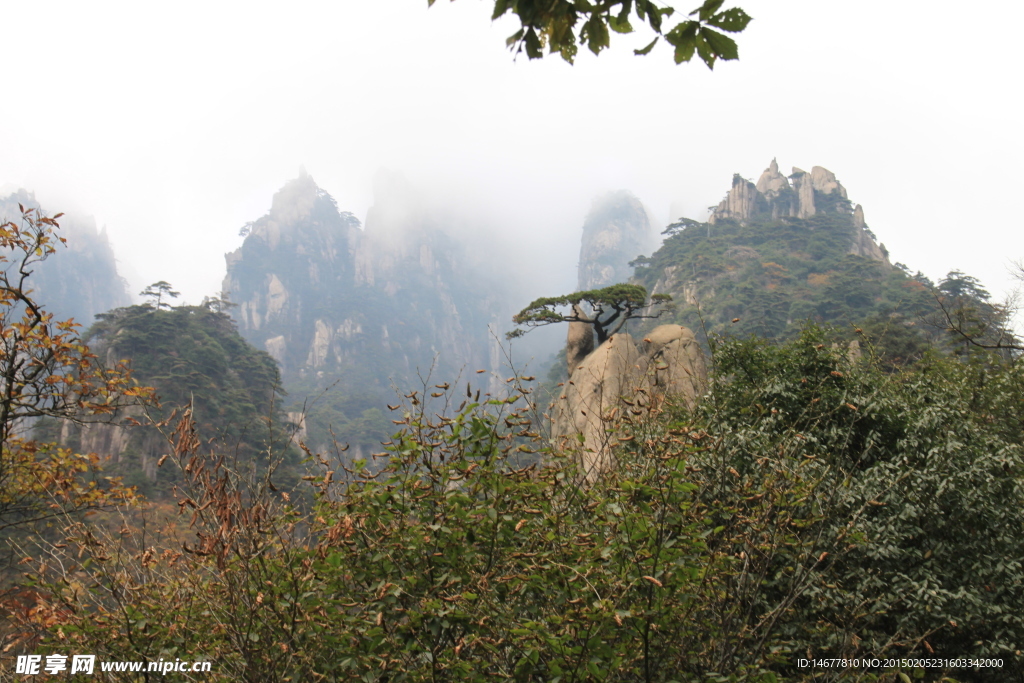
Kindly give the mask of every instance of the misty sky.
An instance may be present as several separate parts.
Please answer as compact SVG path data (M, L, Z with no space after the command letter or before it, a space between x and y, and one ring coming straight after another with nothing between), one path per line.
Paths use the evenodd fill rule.
M225 253L240 245L239 227L267 212L273 193L302 166L346 209L365 219L377 168L400 170L434 202L465 214L471 231L531 240L536 260L519 254L537 287L572 287L583 219L593 195L608 189L629 188L644 201L661 228L679 213L699 219L726 194L733 172L754 180L775 156L784 172L821 164L836 173L894 259L937 279L956 267L977 276L1000 297L1013 285L1006 268L1024 255L1019 165L1024 149L1020 118L1022 55L1016 34L1024 14L1021 2L987 2L984 15L971 16L971 4L930 1L737 0L755 19L739 39L741 60L708 70L700 62L675 67L665 44L645 58L631 55L648 37L613 35L612 49L598 58L583 53L574 67L554 57L538 62L512 58L503 41L517 26L510 21L490 23L487 0L440 1L428 11L426 0L324 0L316 2L9 2L3 3L5 100L0 111L0 189L31 188L48 210L90 213L107 231L134 294L156 279L169 280L191 304L220 290ZM688 12L698 1L674 5Z

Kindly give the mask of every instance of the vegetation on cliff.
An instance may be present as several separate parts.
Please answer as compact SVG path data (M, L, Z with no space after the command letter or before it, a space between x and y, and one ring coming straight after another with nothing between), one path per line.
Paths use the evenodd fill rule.
M295 429L286 424L281 406L282 396L278 367L269 355L252 347L238 333L230 316L209 305L172 307L162 301L159 306L143 305L120 308L101 315L83 338L101 357L128 361L138 382L154 388L160 405L151 407L146 418L137 413L133 417L145 423L160 422L190 406L202 438L215 440L231 453L241 468L266 467L268 449L281 454L289 453L287 460L293 467L297 459L287 446ZM181 474L170 468L157 468L156 463L167 450L166 439L151 427L128 428L128 436L121 452L105 454L114 457L110 467L148 494L168 494L170 486L178 481ZM69 445L81 446L81 430ZM295 471L282 472L281 476L295 480Z
M851 340L855 326L869 331L868 337L893 365L901 365L921 357L928 347L948 348L944 323L929 325L939 311L936 298L955 299L960 310L971 308L1003 330L1006 321L975 280L954 272L937 286L920 273L912 274L905 266L850 253L860 231L850 214L822 212L808 218L755 218L744 224L728 219L711 224L684 219L667 227L665 244L651 256L636 260L635 281L655 293L671 293L677 310L665 319L704 333L726 334L737 337L755 335L770 339L793 339L808 322L842 327Z

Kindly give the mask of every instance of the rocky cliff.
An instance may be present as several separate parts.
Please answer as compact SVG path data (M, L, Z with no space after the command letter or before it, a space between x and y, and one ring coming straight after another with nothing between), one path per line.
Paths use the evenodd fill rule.
M622 190L603 194L595 199L584 222L578 269L578 290L585 291L626 282L632 277L633 270L629 263L642 254L647 253L656 245L647 213L641 202L630 192Z
M570 452L577 451L589 479L614 466L614 448L622 438L630 438L620 430L624 422L618 418L629 412L640 414L657 402L671 398L692 408L705 389L706 367L703 354L692 332L680 325L660 325L650 331L638 346L629 334L621 333L614 335L579 361L572 369L552 407L551 436L556 445Z
M499 290L486 276L472 269L460 245L443 231L443 226L400 175L380 172L374 181L375 203L369 211L364 231L354 215L339 210L334 200L304 172L275 194L270 213L249 225L249 233L241 247L227 256L227 274L223 287L237 307L231 311L244 338L272 355L281 366L284 385L295 400L312 394L335 382L346 395L362 395L353 418L393 397L392 385L407 390L420 385L417 375L431 372L435 382L453 380L461 371L497 367L499 348L490 331L511 316Z
M56 252L35 266L30 282L38 301L59 320L71 318L85 327L90 325L97 314L131 303L125 282L118 273L115 258L105 231L97 230L94 218L68 213L60 218L57 234L67 240L65 245L56 244ZM21 214L18 204L47 214L47 209L41 207L34 194L23 189L6 197L0 198L0 222L11 221L20 225Z
M768 168L763 171L756 184L744 179L738 174L734 175L731 188L724 199L713 210L707 222L713 225L723 220L732 220L744 225L753 220L792 218L806 219L820 213L830 213L852 216L856 230L848 252L888 263L887 253L875 241L865 224L863 208L850 202L847 191L832 172L820 166L814 166L810 173L794 166L788 178L780 173L777 162L774 158Z
M788 177L782 174L775 159L754 183L736 174L725 198L713 210L707 224L685 218L668 227L666 242L649 258L642 259L634 281L653 293L672 295L676 305L674 320L693 329L776 338L794 334L808 320L841 326L897 310L904 311L926 304L909 274L891 266L886 251L866 226L864 208L851 202L847 190L831 171L816 165L809 173L796 167Z

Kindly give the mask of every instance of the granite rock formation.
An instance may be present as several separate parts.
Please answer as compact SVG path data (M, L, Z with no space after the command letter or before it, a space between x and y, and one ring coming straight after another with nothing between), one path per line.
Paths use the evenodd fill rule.
M683 401L692 408L703 390L707 374L703 355L691 331L678 325L664 325L654 328L638 346L628 333L615 334L579 362L573 369L553 409L552 439L564 448L579 449L583 467L590 479L614 465L613 450L621 436L616 418L625 412L644 408L667 397Z
M626 282L631 278L634 269L628 264L642 254L647 253L654 247L654 238L647 213L641 202L630 192L621 190L604 194L594 200L584 223L578 269L578 290L585 291Z
M725 198L712 212L708 222L713 223L725 219L731 219L742 223L767 214L774 220L785 217L808 218L828 205L834 212L852 213L846 190L838 181L832 172L820 166L813 167L810 173L794 166L789 180L779 172L778 162L774 159L755 184L738 175L734 175L732 187ZM831 196L829 201L823 201L822 197Z
M335 201L304 172L275 194L269 213L249 225L249 233L241 247L227 256L227 273L223 287L237 307L231 312L243 337L278 360L285 388L296 403L338 381L338 391L363 397L363 409L394 400L394 387L406 389L420 385L419 375L438 382L452 380L465 370L499 368L500 350L492 330L512 316L503 294L487 275L473 267L461 245L447 235L442 224L400 174L379 172L374 181L375 203L368 213L365 231L353 214L340 211Z
M733 220L743 225L756 219L810 218L820 212L850 215L857 230L849 252L889 264L887 252L878 244L866 226L863 209L859 204L854 207L849 200L847 190L837 179L834 173L820 166L814 166L810 172L794 166L789 178L780 173L777 162L774 158L768 168L763 171L756 184L734 174L732 186L724 199L712 211L708 221L712 225L723 220Z

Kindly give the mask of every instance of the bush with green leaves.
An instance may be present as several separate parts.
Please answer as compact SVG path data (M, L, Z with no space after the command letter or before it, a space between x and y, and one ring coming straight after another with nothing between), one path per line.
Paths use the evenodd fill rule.
M62 637L114 659L207 658L217 662L215 674L225 680L266 681L603 680L646 681L779 680L771 670L786 659L774 619L751 621L747 606L763 579L761 558L722 550L735 545L776 557L773 539L785 535L792 548L807 544L786 530L792 523L793 500L810 495L810 485L782 473L755 491L766 503L761 513L740 520L733 504L708 503L693 478L690 457L707 446L697 432L659 430L654 404L620 427L637 447L623 452L617 469L585 485L572 454L549 454L544 465L531 464L541 443L522 393L431 415L416 393L401 421L401 430L387 445L387 465L373 473L364 461L348 472L321 458L316 508L304 515L268 480L244 480L197 439L191 421L179 422L174 456L190 478L181 502L195 536L176 547L139 534L106 538L84 525L77 525L67 548L52 547L67 580L49 585L70 618L60 625ZM787 549L804 576L817 553ZM794 596L787 594L770 610L783 614Z
M1020 478L1024 470L1024 374L1020 365L979 357L969 364L931 355L912 372L890 374L872 358L855 362L831 343L835 337L811 327L795 342L779 346L757 340L727 342L715 350L716 372L708 399L685 422L701 424L722 445L693 463L701 473L695 480L712 498L744 505L747 487L763 486L767 468L781 466L810 473L817 485L795 514L796 519L822 518L819 546L826 552L780 626L793 652L837 656L1004 657L1004 669L947 672L960 681L1018 680L1022 674L1019 652L1024 646L1024 490ZM785 561L768 571L758 599L771 604L776 582L793 572Z
M316 502L308 512L293 504L295 492L276 491L271 477L244 479L196 437L193 422L179 422L174 453L188 479L179 505L191 523L191 535L174 543L141 534L103 535L79 523L66 547L50 547L48 590L62 610L58 636L40 651L74 645L112 659L207 658L215 662L214 680L267 681L896 681L912 675L925 680L1002 681L1020 678L1024 509L1021 485L1021 368L1003 363L926 358L913 372L891 373L868 358L854 362L823 330L809 329L795 342L734 341L716 346L711 390L692 412L643 397L619 418L615 468L590 481L580 475L577 454L547 452L523 390L501 399L473 396L454 408L450 386L411 394L378 466L357 459L353 469L314 455ZM990 670L798 668L799 657L926 657L998 656L1005 667Z

